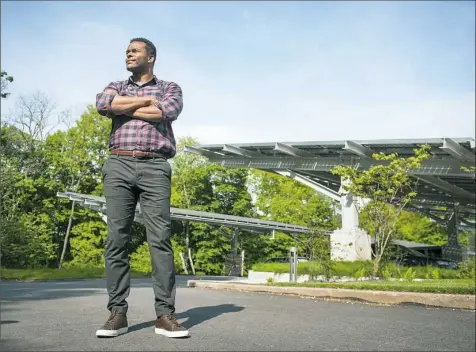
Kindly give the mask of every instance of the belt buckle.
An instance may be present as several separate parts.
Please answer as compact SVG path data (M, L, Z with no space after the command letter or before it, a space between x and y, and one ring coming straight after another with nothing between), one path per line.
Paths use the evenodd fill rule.
M137 156L135 156L136 150L133 150L132 152L132 156L135 157Z

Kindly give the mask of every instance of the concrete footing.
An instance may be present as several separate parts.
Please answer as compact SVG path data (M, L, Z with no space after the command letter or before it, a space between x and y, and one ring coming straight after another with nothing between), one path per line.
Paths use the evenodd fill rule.
M371 260L371 239L367 232L356 227L348 229L340 229L336 230L330 235L331 245L331 259L334 261L360 261Z

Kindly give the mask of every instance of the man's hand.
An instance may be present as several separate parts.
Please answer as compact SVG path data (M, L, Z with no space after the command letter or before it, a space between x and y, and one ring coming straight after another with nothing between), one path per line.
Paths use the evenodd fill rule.
M124 115L147 121L154 122L162 119L162 111L156 107L158 100L153 97L131 97L119 95L117 91L110 89L106 89L103 93L114 95L111 105L112 112L116 115Z
M111 108L112 112L116 115L121 115L126 114L130 112L139 108L149 106L154 98L150 97L135 97L121 96L114 92L116 94L113 99L111 104Z
M158 108L157 108L155 104L158 103L158 100L154 98L151 98L150 102L151 103L146 106L140 107L134 110L126 112L125 115L135 118L151 122L155 122L161 120L163 116L162 115L162 111Z

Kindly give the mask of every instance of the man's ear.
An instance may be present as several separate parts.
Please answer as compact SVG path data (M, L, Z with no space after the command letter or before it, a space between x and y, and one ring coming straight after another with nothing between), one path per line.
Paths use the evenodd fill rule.
M156 59L153 55L149 55L148 60L149 63L155 63L155 59Z

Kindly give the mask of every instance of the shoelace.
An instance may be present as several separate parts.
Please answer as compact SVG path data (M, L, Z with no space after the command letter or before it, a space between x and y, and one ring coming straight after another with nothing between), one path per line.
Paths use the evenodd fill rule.
M176 318L175 313L171 313L166 315L167 319L171 322L174 327L178 328L182 328L182 327L179 322L178 322Z
M116 312L115 310L110 316L104 325L104 328L108 329L112 329L113 325L115 321L115 319L118 314L117 310Z

